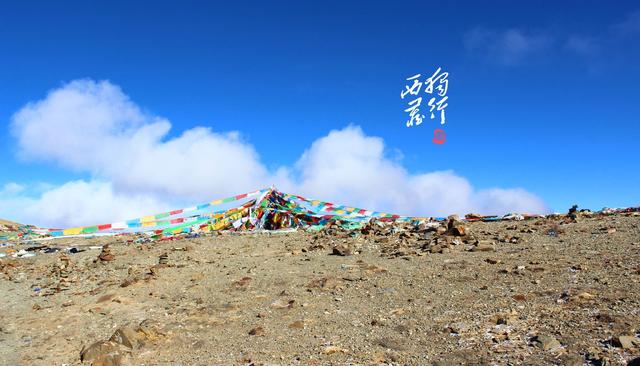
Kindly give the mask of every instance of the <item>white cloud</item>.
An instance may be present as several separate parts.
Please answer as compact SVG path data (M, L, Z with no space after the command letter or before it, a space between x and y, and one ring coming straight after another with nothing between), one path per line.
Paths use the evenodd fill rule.
M186 197L199 200L206 199L213 192L224 195L240 190L254 189L255 184L264 182L267 175L253 148L241 140L238 133L217 134L207 128L199 127L188 130L177 138L165 139L172 126L166 119L145 113L136 105L116 86L106 81L77 80L52 91L43 100L28 104L12 117L12 130L18 141L21 156L26 159L33 159L54 162L65 168L92 173L113 183L114 189L130 192L141 192L166 195L170 197Z
M478 212L490 214L502 214L510 212L525 213L544 213L548 211L541 199L535 195L521 188L509 189L494 188L478 191L474 198L474 204L473 208Z
M549 47L554 40L549 34L537 32L528 32L524 30L515 28L500 31L487 29L482 27L476 27L465 34L464 39L465 46L469 51L476 52L488 59L493 61L497 61L508 65L518 63L526 58L540 53Z
M95 181L88 182L80 180L70 182L46 192L36 201L26 207L25 217L41 217L52 223L60 223L64 226L74 226L96 224L115 221L117 219L127 219L151 214L171 209L167 202L162 202L152 196L143 194L130 194L119 192L115 192L111 184L107 182Z
M546 208L540 199L523 189L507 189L475 190L469 181L451 171L412 174L403 167L400 159L387 157L383 139L365 135L361 128L353 126L333 131L313 142L293 167L281 167L272 173L264 166L252 145L242 139L237 132L217 133L208 128L196 127L185 131L177 137L167 138L172 125L166 119L144 112L116 86L107 81L77 80L52 91L42 100L27 104L12 117L12 131L18 142L20 156L25 159L50 162L78 172L90 173L94 178L89 181L74 181L50 189L35 197L20 193L13 186L14 196L0 195L0 215L44 226L62 226L85 225L122 220L165 210L179 203L196 203L256 189L275 183L282 190L359 207L402 214L425 215L442 215L475 211L491 213L504 213L512 211L545 212Z
M411 174L397 162L385 156L384 144L382 138L366 136L358 126L350 126L344 129L331 131L328 135L317 140L303 155L296 165L296 172L299 177L296 186L303 195L309 195L321 199L332 200L338 203L346 203L364 208L374 208L396 213L415 215L444 215L474 211L490 213L506 213L511 211L528 212L546 212L546 207L540 199L522 189L508 189L474 190L468 180L450 171L440 171L422 174Z
M28 197L22 194L25 190L24 186L13 182L9 182L0 188L0 219L9 219L12 221L20 221L23 217L23 209L32 205L35 200Z
M79 180L68 182L60 186L49 189L36 198L23 194L12 193L6 189L0 190L0 217L23 223L36 223L45 226L69 226L97 224L112 221L116 218L125 219L156 213L171 208L169 203L160 201L155 197L143 194L129 194L115 191L110 183L101 181L88 181Z

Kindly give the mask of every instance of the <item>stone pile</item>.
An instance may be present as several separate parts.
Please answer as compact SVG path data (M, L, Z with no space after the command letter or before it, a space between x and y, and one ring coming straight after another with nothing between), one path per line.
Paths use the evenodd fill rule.
M53 274L57 279L57 283L55 287L55 292L59 292L63 291L68 290L72 281L70 277L72 273L72 268L73 264L69 256L65 253L61 253L58 258L58 262L54 264Z
M115 257L111 252L109 245L104 245L98 257L98 261L103 262L108 262L112 261L116 258Z
M83 363L89 363L95 365L123 366L130 363L133 354L143 348L156 341L165 335L161 329L160 324L147 319L134 328L125 326L118 328L109 340L96 342L88 346L83 347L80 353L80 361Z
M380 245L381 252L385 255L392 257L403 257L409 255L421 255L425 253L445 253L453 250L462 251L487 251L492 250L494 243L490 241L480 241L468 229L467 225L456 215L451 215L445 222L432 222L415 225L394 225L389 228L379 229L367 227L363 234L372 236L372 240Z
M169 257L167 252L163 252L159 257L158 264L162 266L167 266L168 264L168 259Z
M409 255L423 255L427 253L446 253L452 251L495 251L495 240L502 242L515 243L520 239L516 236L495 237L490 240L483 240L469 231L467 224L456 215L450 215L446 221L436 222L423 222L419 224L405 223L389 223L373 220L356 230L344 229L339 222L331 224L313 236L309 250L322 249L331 249L331 254L335 255L346 256L358 253L363 245L367 244L377 246L384 257L405 257Z

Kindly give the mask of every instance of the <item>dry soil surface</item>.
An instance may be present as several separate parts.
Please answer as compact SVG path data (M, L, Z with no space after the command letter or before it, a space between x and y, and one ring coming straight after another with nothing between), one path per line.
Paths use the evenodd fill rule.
M57 240L45 243L50 246L79 248L81 253L38 253L34 258L0 258L0 365L177 365L509 365L625 365L640 354L640 216L614 216L563 224L544 219L515 222L469 223L465 235L473 235L482 243L474 245L458 240L435 251L419 233L412 236L340 235L298 232L283 234L223 234L182 240L145 243L128 242L126 237ZM333 251L335 245L348 249L344 256ZM108 251L88 248L110 243Z

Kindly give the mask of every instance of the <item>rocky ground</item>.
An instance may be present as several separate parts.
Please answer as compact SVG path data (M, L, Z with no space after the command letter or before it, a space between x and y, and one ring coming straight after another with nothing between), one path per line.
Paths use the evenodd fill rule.
M319 233L253 234L223 234L182 240L141 243L130 237L63 239L40 243L52 247L74 247L73 254L62 251L25 258L0 257L0 365L241 365L508 365L612 365L639 364L640 344L640 216L620 215L595 218L567 219L461 223L453 220L447 226L410 228L373 226L349 233L333 227ZM4 253L26 248L21 246L0 249Z
M18 229L21 225L17 223L10 221L2 219L0 219L0 235L7 233L13 232L18 230Z

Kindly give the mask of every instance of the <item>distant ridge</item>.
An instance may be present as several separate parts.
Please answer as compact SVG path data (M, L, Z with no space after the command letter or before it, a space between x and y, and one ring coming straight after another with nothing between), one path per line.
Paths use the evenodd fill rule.
M0 219L0 232L14 232L19 230L19 229L22 225L18 223L2 219Z

